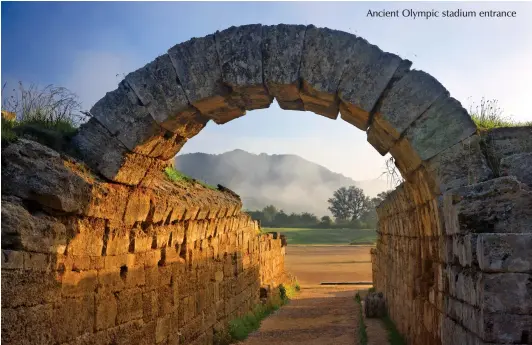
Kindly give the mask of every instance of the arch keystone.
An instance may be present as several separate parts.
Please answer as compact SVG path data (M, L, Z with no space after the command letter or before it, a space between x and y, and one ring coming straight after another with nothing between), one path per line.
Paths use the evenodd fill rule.
M300 97L300 74L299 72L305 34L306 26L302 25L291 25L279 24L281 25L265 26L262 27L262 53L263 73L264 81L271 95L275 97L280 107L287 110L304 110L303 102Z
M306 30L300 69L300 75L302 79L302 85L300 95L304 105L304 109L332 119L336 119L339 111L339 101L337 95L338 88L346 63L352 59L356 50L357 42L356 36L350 34L345 32L323 28L317 28L311 25Z
M235 104L240 108L248 110L268 108L274 99L270 96L263 82L262 49L262 25L256 24L229 28L215 34L215 38L222 74L223 82L230 87L232 92L229 96L230 102Z

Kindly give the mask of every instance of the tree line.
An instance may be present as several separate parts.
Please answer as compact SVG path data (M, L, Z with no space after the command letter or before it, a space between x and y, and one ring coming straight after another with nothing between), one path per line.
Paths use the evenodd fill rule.
M388 196L391 191L382 192L373 198L366 196L362 190L355 186L342 187L335 191L332 197L328 199L329 206L328 208L333 217L325 215L320 218L311 212L293 213L289 214L273 205L269 205L260 210L250 211L246 211L254 220L258 220L263 227L279 227L296 228L300 227L311 228L345 228L362 229L375 228L377 221L376 207Z

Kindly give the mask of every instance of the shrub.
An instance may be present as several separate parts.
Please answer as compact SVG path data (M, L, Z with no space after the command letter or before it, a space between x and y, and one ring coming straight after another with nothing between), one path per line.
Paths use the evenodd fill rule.
M171 167L167 167L166 169L165 167L165 173L166 175L171 181L176 182L193 183L197 183L201 185L206 188L216 190L217 188L202 181L197 180L182 173L182 172L178 171Z
M473 121L479 129L483 130L488 129L505 127L532 126L532 121L522 122L514 121L511 116L505 115L503 110L499 106L497 100L487 100L483 96L478 106L470 105L469 113Z

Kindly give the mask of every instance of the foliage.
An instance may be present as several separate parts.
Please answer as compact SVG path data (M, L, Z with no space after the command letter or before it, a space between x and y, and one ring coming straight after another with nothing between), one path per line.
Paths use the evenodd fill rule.
M16 114L18 122L25 123L37 123L49 128L63 128L67 127L74 128L88 117L81 110L81 104L77 96L67 88L50 85L41 88L34 84L30 84L29 87L25 87L20 81L18 87L12 90L12 94L8 97L3 95L2 106L3 109Z
M402 335L400 334L392 320L390 319L388 315L387 315L382 318L382 321L388 333L388 337L389 343L391 345L407 345L406 341Z
M361 298L360 294L357 292L355 296L355 300L358 305L359 313L359 325L358 329L359 343L361 345L367 345L368 341L367 330L364 321L363 311Z
M16 121L8 121L2 118L2 147L21 137L29 138L59 151L69 151L69 141L74 135L81 120L85 118L80 109L80 103L76 95L63 87L55 87L51 85L41 88L33 84L27 88L20 82L18 89L13 89L13 94L8 97L3 94L2 108L7 111L16 114Z
M498 100L487 100L483 97L478 105L471 104L470 106L469 113L473 121L479 129L489 129L503 127L532 126L532 121L522 122L514 121L511 116L505 115L503 109L500 108L498 104Z
M197 183L201 185L206 188L216 190L217 188L202 181L201 181L194 179L171 167L166 167L165 169L165 173L168 178L173 182L190 183L190 184Z
M274 205L268 205L261 210L251 211L246 211L252 218L252 219L260 221L261 225L267 227L313 227L319 225L320 223L319 219L313 214L306 212L299 214L295 213L287 214L282 210L278 210Z
M327 199L330 205L328 209L329 209L333 215L338 221L342 222L342 221L359 219L362 214L367 211L370 206L370 202L369 198L365 196L363 190L355 186L351 186L349 187L342 187L335 191L332 198Z
M227 345L241 341L247 338L250 333L256 330L260 327L261 321L277 310L283 305L289 302L290 299L293 298L299 289L299 285L297 284L283 285L282 283L279 287L279 294L278 298L271 298L264 304L256 305L254 309L250 312L241 317L231 320L227 331L222 330L216 333L214 339L214 344L219 345Z

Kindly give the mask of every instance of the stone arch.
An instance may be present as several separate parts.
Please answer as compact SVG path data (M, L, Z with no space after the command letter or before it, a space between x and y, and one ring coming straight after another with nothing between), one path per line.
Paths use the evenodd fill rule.
M82 127L74 142L87 163L110 180L131 185L138 185L149 171L158 169L178 152L187 140L198 134L209 120L222 124L244 115L247 110L266 108L276 99L282 109L309 111L333 119L339 116L348 123L367 132L367 141L383 155L390 152L404 177L411 181L415 171L422 167L429 171L437 170L441 164L435 156L452 156L451 147L471 137L476 129L467 112L435 78L422 71L410 69L411 62L391 53L387 53L360 37L344 32L312 26L294 25L265 26L259 24L234 27L200 38L195 38L176 45L147 65L127 75L115 91L109 92L91 108L92 119ZM430 186L439 192L445 189L450 176L433 176ZM459 169L451 178L461 180L469 178L467 170ZM484 176L474 176L481 181Z
M176 45L147 65L127 75L115 90L107 94L91 108L92 119L81 127L73 142L87 164L110 180L127 185L149 185L151 176L158 173L189 139L198 134L210 120L222 125L245 114L247 110L266 108L276 99L282 109L308 111L333 119L341 119L367 133L367 141L382 155L391 153L405 181L379 208L379 243L372 259L376 286L385 293L391 315L411 344L457 344L467 337L460 332L457 343L447 333L457 334L456 317L444 307L445 294L457 285L453 271L446 268L454 258L449 253L454 245L446 234L456 224L444 222L442 194L447 190L488 180L493 177L480 148L476 127L467 112L433 76L411 68L411 62L384 51L360 37L344 32L311 26L281 24L272 26L252 25L234 27L200 38L195 38Z

